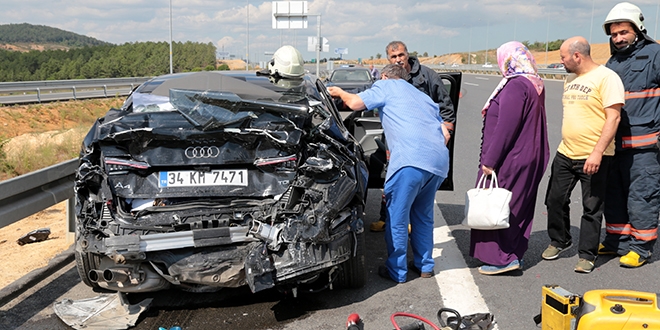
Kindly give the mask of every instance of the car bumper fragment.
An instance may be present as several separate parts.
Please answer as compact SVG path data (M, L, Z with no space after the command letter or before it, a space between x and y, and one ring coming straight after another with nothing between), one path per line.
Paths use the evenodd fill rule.
M114 236L103 239L105 247L105 255L113 255L129 253L151 252L193 247L205 247L255 241L253 237L247 236L248 229L245 227L230 227L228 228L216 228L178 232L154 234L148 235L136 235Z

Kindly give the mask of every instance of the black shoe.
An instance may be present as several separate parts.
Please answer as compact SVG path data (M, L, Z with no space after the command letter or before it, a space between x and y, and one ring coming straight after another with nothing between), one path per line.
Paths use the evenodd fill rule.
M414 265L414 261L410 261L408 264L408 269L413 271L423 278L430 278L434 276L434 272L433 271L429 272L421 272L421 270Z
M398 283L398 282L393 279L390 275L388 270L386 266L382 266L382 265L378 267L378 275L382 278L386 279L393 282Z

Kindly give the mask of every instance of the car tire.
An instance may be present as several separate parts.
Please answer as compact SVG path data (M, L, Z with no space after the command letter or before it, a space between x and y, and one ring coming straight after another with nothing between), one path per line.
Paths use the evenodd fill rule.
M351 236L351 253L356 252L355 255L351 254L351 256L348 260L341 264L341 269L338 278L338 285L343 288L347 288L354 289L363 287L366 283L367 277L365 263L365 237L364 231Z
M100 287L97 283L93 282L89 277L89 272L94 269L98 268L100 262L99 257L94 255L90 253L80 252L81 248L79 240L78 229L76 229L76 245L74 255L76 263L76 267L80 278L83 283L88 286L95 289L99 289Z
M79 276L84 284L92 288L100 288L98 284L90 280L89 276L89 272L93 269L95 269L95 264L99 264L95 260L95 256L88 253L84 253L76 251L75 256L76 266Z

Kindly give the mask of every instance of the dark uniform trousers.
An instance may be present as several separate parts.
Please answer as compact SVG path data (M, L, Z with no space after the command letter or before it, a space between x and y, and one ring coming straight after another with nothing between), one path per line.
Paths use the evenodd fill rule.
M615 251L620 255L624 255L632 250L644 258L649 258L657 237L657 231L660 212L660 158L657 148L650 149L639 149L619 151L615 154L609 173L605 207L606 235L603 243L608 250Z

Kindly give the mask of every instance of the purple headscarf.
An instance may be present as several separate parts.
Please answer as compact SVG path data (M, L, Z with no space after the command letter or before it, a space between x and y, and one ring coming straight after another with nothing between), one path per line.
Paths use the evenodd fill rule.
M511 41L504 44L497 49L497 54L498 66L504 78L500 82L486 102L482 111L482 115L485 116L487 110L490 105L491 100L502 90L510 78L518 76L523 76L529 80L534 85L537 92L540 96L544 88L544 84L541 78L537 73L537 67L534 58L526 46L519 42L515 41Z

